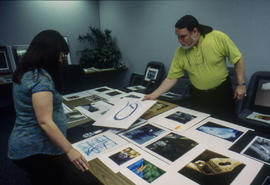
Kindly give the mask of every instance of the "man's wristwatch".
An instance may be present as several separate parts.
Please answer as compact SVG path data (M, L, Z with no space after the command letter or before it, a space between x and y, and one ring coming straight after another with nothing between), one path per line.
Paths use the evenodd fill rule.
M244 83L237 83L238 86L245 86L246 85L245 81Z

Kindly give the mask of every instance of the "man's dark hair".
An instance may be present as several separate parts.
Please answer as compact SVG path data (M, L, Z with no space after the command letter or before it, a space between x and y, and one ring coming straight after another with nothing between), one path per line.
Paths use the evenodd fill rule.
M59 69L60 64L59 63L59 58L61 51L65 54L69 54L69 49L67 44L63 37L62 37L60 33L54 30L46 30L41 32L35 36L26 52L19 63L13 75L13 81L16 83L20 83L22 77L25 72L29 71L33 71L33 73L36 68L40 74L41 69L45 69L51 76L55 84L56 89L60 91L61 87Z
M199 33L203 36L205 36L205 35L213 30L212 27L204 25L199 24L198 20L194 17L191 15L186 15L184 16L177 21L175 25L175 28L181 29L183 28L187 28L190 32L193 31L194 28L197 28Z

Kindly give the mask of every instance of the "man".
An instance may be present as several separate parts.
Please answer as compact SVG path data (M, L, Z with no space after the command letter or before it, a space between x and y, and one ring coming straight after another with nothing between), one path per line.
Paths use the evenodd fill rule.
M232 41L227 35L208 26L202 25L191 15L185 15L175 23L175 32L181 45L176 51L167 77L155 91L145 96L144 99L155 99L165 92L169 91L177 82L180 77L184 76L184 71L186 71L192 84L190 91L191 98L190 99L191 104L194 109L204 112L209 113L214 117L222 119L226 119L234 116L234 99L240 100L245 96L246 92L244 73L244 64L242 55L238 49ZM235 69L237 80L237 86L233 95L232 85L229 76L229 74L226 63L226 58L228 58L231 64L233 64Z

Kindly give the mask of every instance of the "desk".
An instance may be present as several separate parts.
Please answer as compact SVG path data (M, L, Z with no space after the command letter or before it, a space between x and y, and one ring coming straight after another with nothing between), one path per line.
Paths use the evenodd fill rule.
M129 179L123 175L119 172L115 173L107 166L101 161L97 158L96 158L90 161L89 162L90 167L89 171L99 179L103 184L108 185L127 185L135 184ZM142 117L142 118L149 119L155 116L163 113L167 113L168 111L172 110L177 107L177 105L170 103L164 101L158 100L158 103L146 112ZM90 101L86 100L84 98L71 101L64 101L65 104L72 108L77 107L75 106L80 105L84 104L85 105L90 103ZM239 154L238 154L228 150L227 149L225 154L219 152L219 153L224 155L225 156L229 156L230 159L230 154L233 156L238 156L239 158L236 159L240 160L243 164L244 159L240 159L245 157L242 156L241 158ZM254 169L250 169L252 161L249 157L246 164L245 162L244 164L249 165L248 168L250 170L255 170L254 174L252 175L256 175L259 171L259 167L258 166ZM196 157L197 153L196 154L192 153L192 157L190 161L195 157ZM71 128L77 126L74 122L73 125L68 127ZM261 184L261 182L251 182L254 184ZM200 125L200 123L204 123L205 120L204 120L200 122L196 125ZM253 176L252 179L246 184L250 184L251 183L249 182L253 180ZM246 175L242 175L242 180L246 178L243 177ZM260 177L260 181L264 180L265 179ZM235 129L241 130L239 126ZM212 136L207 136L207 137L211 138L215 138ZM175 182L179 182L181 181L177 181L177 177ZM189 156L186 155L186 160ZM175 164L179 165L178 164L180 160ZM221 141L223 139L217 138ZM83 121L87 123L87 120ZM166 106L161 106L163 105L168 105ZM267 173L269 172L265 172L263 173ZM229 143L228 141L225 142ZM221 119L220 122L222 122ZM258 162L255 163L258 164ZM234 178L236 178L235 175Z

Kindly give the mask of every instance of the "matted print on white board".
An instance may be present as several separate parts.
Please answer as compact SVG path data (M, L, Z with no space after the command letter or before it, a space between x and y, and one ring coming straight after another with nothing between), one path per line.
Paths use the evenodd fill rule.
M99 156L98 158L115 173L117 173L121 168L125 167L130 164L134 162L143 156L147 156L151 155L141 149L135 145L131 143L129 143L129 144L116 149L109 152L105 154Z
M210 116L209 114L204 113L185 108L181 107L177 107L173 109L172 109L161 114L150 119L149 120L149 121L167 128L174 131L180 132L184 131L189 128L203 120Z
M127 166L120 169L120 173L127 177L131 181L136 184L145 185L153 184L154 183L158 183L159 179L164 175L166 174L168 169L168 165L162 161L150 155L141 155L141 157L133 161L127 165Z
M213 118L208 118L186 131L185 134L194 138L208 145L212 146L228 148L231 146L250 129L245 127L240 126L232 123L217 119Z
M145 95L141 93L133 92L129 92L131 93L127 93L120 96L114 97L109 99L109 102L115 105L119 103L119 101L125 98L133 98L138 100L142 100L143 99Z
M147 100L143 101L132 98L126 98L122 100L118 104L114 106L92 125L99 126L101 126L115 128L127 129L128 128L137 120L149 109L154 105L156 101L151 100Z
M97 135L83 140L73 144L71 145L75 148L85 157L87 161L89 161L102 154L109 151L127 144L129 143L120 137L114 134L109 131L107 131Z
M160 159L169 164L173 163L177 160L181 160L181 157L188 154L190 152L197 146L199 145L199 142L187 137L182 134L181 135L176 133L171 132L166 135L145 146L145 150Z
M80 92L69 94L63 96L63 99L67 101L70 101L83 98L90 96L88 95L90 94L85 91L81 91L83 92Z
M195 151L191 153L182 160L175 163L171 166L171 170L175 170L181 175L183 180L181 182L184 184L192 184L223 185L229 185L250 184L253 180L264 164L261 163L234 152L214 147L206 147L201 145L201 146L196 148L196 153Z

